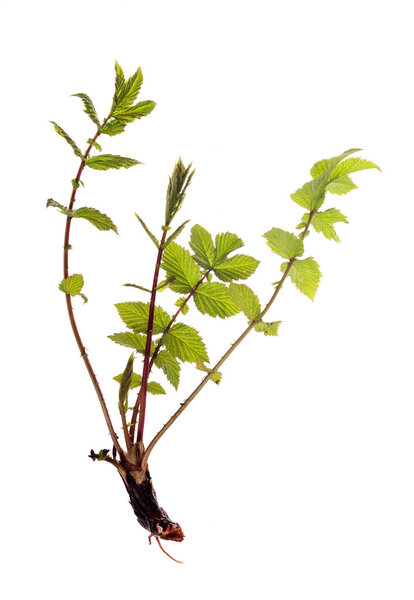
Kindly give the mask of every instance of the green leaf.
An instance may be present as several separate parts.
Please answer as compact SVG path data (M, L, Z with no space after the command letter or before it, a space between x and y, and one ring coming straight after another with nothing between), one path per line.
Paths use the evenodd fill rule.
M196 362L197 358L200 358L204 361L209 362L209 360L205 346L199 333L193 328L182 323L176 323L171 327L169 331L164 334L163 339L163 343L168 351L174 356L183 361Z
M156 290L160 292L161 292L169 288L171 283L173 282L175 278L172 276L170 277L168 277L157 285Z
M231 283L228 289L230 296L239 308L245 314L249 321L252 321L258 318L261 312L261 308L259 300L256 294L247 285Z
M116 233L118 233L117 229L110 217L94 208L86 207L81 207L74 211L74 216L85 219L94 225L98 230L103 231L113 230Z
M87 94L82 93L78 93L71 96L80 97L84 105L84 111L90 118L98 127L100 130L100 122L96 112L96 110L91 99Z
M354 153L361 151L361 149L357 148L351 148L340 155L333 157L329 159L323 159L314 164L311 169L310 173L312 178L316 178L325 173L332 170L338 164L345 158Z
M194 260L202 267L208 269L213 266L215 259L215 250L212 239L211 234L199 225L194 225L191 231L190 246L194 253Z
M173 386L176 390L178 388L180 375L180 365L178 361L166 350L161 350L157 355L154 360L154 364L163 371L169 381Z
M119 122L125 123L129 123L135 120L135 119L139 119L148 115L152 112L156 105L155 101L147 100L139 103L133 106L127 107L123 109L118 108L114 111L114 115Z
M118 169L123 168L129 168L133 166L139 164L143 164L137 160L117 155L105 154L100 155L91 157L87 160L85 164L89 167L98 170Z
M118 80L115 87L118 88L116 103L111 115L117 117L118 113L122 113L123 111L134 103L139 93L143 80L142 72L140 66L137 70L128 80L121 85L121 77L123 77L123 73L118 77L118 72L122 71L118 64L118 69L116 66L117 76Z
M358 187L351 179L348 175L344 175L327 184L326 189L330 193L339 195L343 195Z
M106 134L112 137L119 134L123 133L125 129L126 125L127 124L121 122L116 119L111 119L106 123L102 129L102 133Z
M163 247L164 249L175 239L179 236L184 229L186 225L190 220L187 220L178 227L168 238L165 243Z
M190 293L202 277L200 269L193 259L189 251L172 241L165 250L163 255L162 268L166 271L167 275L175 278L170 286L172 290L181 293Z
M319 264L311 257L301 260L295 260L292 265L289 272L289 276L291 280L301 292L313 300L317 290L321 276ZM288 263L283 263L281 266L281 271L285 272Z
M150 303L138 302L126 302L122 303L114 304L120 317L125 324L136 333L147 333L148 325ZM171 317L159 306L154 306L154 319L152 333L155 335L164 331L171 321Z
M281 323L281 321L269 322L265 322L261 320L259 322L255 324L254 329L258 332L262 332L266 336L270 335L271 336L277 336L278 334L278 330Z
M277 228L273 228L264 235L271 250L282 257L290 259L302 256L304 251L303 241L293 234Z
M332 239L337 242L339 242L339 239L337 235L333 226L336 223L341 222L348 223L347 218L338 210L333 208L322 212L315 212L312 218L311 223L316 232L320 232L328 239Z
M125 77L122 69L117 61L115 63L115 70L116 74L115 83L115 88L112 106L111 109L111 113L118 103L125 85Z
M216 264L214 268L214 272L219 279L226 282L234 280L246 279L254 273L259 263L259 261L252 257L240 254L225 260L219 265Z
M130 283L126 283L122 285L125 287L132 287L146 292L151 293L151 290L147 288L140 286L136 284Z
M100 152L102 152L102 146L95 140L91 138L90 138L87 140L88 144L89 144L95 148Z
M134 353L132 353L128 360L126 367L123 373L121 374L119 382L120 383L119 394L119 401L124 408L125 413L125 404L131 384L133 372L134 357Z
M175 302L175 306L181 308L181 311L183 315L187 314L189 310L189 307L187 302L187 298L183 296L184 297L177 298L179 299Z
M76 144L64 130L56 123L52 121L50 121L54 127L55 131L62 137L65 139L67 143L71 146L73 151L75 155L82 159L83 159L83 155L81 151Z
M192 164L190 163L186 168L180 158L176 164L169 180L169 184L167 190L165 220L166 224L169 225L176 214L181 207L185 197L186 191L192 180L195 170L191 171Z
M135 215L139 221L145 231L150 238L158 249L159 247L159 243L157 239L153 233L152 235L152 233L146 225L145 222L141 219L137 213L135 213Z
M336 180L337 178L341 178L345 175L355 172L368 169L372 169L374 168L380 170L380 168L374 163L365 159L358 157L351 157L353 158L348 158L339 163L332 171L329 176L329 181L332 182Z
M315 208L319 208L323 203L326 193L326 177L322 174L319 178L311 180L303 185L302 188L298 189L295 193L291 194L291 198L300 206L306 209L311 210Z
M237 235L232 233L227 232L216 235L215 242L215 262L218 264L222 262L226 258L228 254L244 246L243 242Z
M116 333L108 336L111 340L118 344L126 347L135 349L137 352L144 353L145 349L146 341L146 336L140 335L136 333L128 332L122 332L120 333Z
M197 359L196 364L196 368L211 375L210 379L215 383L218 385L220 382L222 378L222 373L217 371L215 372L207 367L206 366L201 359Z
M73 296L79 295L81 292L84 284L84 280L82 274L73 274L62 280L59 285L59 289L66 294Z
M240 312L240 309L230 296L228 289L223 283L212 282L214 283L203 283L199 286L194 294L194 299L197 309L203 314L209 314L210 316L224 318L232 316Z
M147 392L156 395L166 394L165 390L159 383L155 382L148 382ZM129 389L133 389L141 386L142 382L142 376L134 372L132 375L131 381ZM113 377L114 380L120 383L122 378L122 374Z

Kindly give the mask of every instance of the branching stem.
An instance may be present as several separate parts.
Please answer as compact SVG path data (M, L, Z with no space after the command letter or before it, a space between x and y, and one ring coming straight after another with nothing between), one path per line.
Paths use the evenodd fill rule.
M142 469L147 464L149 456L155 446L161 438L186 408L204 387L211 378L219 369L246 337L258 321L262 320L276 299L296 259L291 257L281 279L277 285L274 292L269 301L256 320L252 321L235 342L230 347L207 375L203 379L195 389L180 406L178 409L154 437L146 449L142 459ZM313 209L309 214L308 220L305 227L299 237L304 239L309 229L314 212Z

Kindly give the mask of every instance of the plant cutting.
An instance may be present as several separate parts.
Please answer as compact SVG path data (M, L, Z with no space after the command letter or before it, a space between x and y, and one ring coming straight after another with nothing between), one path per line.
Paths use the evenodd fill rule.
M153 278L151 283L141 281L124 284L136 290L136 301L121 301L115 305L125 330L108 335L113 342L129 349L124 366L113 378L120 384L116 401L117 421L111 416L75 318L74 304L79 298L86 302L83 275L70 272L71 229L76 219L85 219L100 231L118 231L112 219L95 207L74 207L87 170L127 169L141 163L134 159L102 152L101 139L121 134L129 124L150 114L156 105L150 100L136 102L143 80L140 68L127 80L121 67L115 63L115 91L108 115L102 120L98 116L92 101L85 93L73 94L81 99L85 111L96 129L82 151L62 127L53 121L54 129L68 144L79 160L79 166L71 181L71 189L67 205L50 198L47 203L65 216L63 275L59 288L65 295L68 316L77 345L98 399L112 443L113 449L91 450L90 458L112 464L121 476L137 519L149 533L149 540L155 538L163 551L160 540L182 541L185 537L181 528L158 503L148 468L150 455L160 440L206 385L220 383L222 366L250 333L276 337L282 322L269 319L271 309L286 282L290 281L305 295L313 301L322 275L318 262L305 254L305 241L311 231L323 234L328 240L339 241L335 225L348 222L341 210L323 206L330 194L341 196L357 188L349 174L379 167L371 161L355 156L359 149L350 149L337 156L317 161L310 170L310 180L290 195L291 199L303 210L295 233L271 226L263 236L269 248L282 262L268 275L271 292L263 303L255 291L245 283L259 266L259 260L239 251L245 244L235 232L221 231L213 237L200 223L192 226L189 247L179 244L180 236L189 223L176 221L195 172L179 158L173 169L167 185L165 215L158 232L153 233L147 226L140 211L134 216L153 246L154 254ZM152 378L156 370L174 389L179 388L182 363L189 363L202 373L201 381L152 438L144 437L148 396L166 394L165 386ZM247 321L236 340L216 360L211 359L204 341L187 316L191 307L207 318L226 319L243 312ZM160 293L167 288L178 295L173 306L160 305ZM274 281L278 268L281 276Z

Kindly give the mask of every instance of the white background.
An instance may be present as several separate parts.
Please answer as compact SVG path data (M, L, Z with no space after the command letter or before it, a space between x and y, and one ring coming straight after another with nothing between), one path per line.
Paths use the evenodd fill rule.
M413 43L410 2L359 1L208 1L27 2L1 1L2 111L2 313L2 492L3 596L8 599L213 598L413 600L414 531L412 347L413 115ZM121 480L110 465L89 461L88 452L110 446L102 416L67 322L63 295L57 289L61 273L64 216L44 206L49 197L66 204L78 161L48 122L55 119L82 147L95 130L73 93L89 93L103 118L112 101L115 58L129 75L141 64L145 79L140 98L158 101L152 116L130 125L122 136L104 139L104 151L135 157L146 164L126 171L84 172L85 189L79 191L79 205L94 206L113 217L121 236L99 232L85 222L73 222L71 272L83 272L89 304L74 301L80 328L116 422L116 385L111 379L124 365L129 351L110 343L106 335L123 329L112 303L145 297L120 286L127 281L150 284L155 250L133 215L136 210L155 231L162 220L167 179L179 155L198 169L177 223L189 218L214 232L235 231L246 241L246 251L263 261L251 284L265 303L281 261L267 249L262 233L275 226L293 231L303 212L288 196L309 179L309 169L315 161L355 146L383 169L354 175L359 189L344 197L331 197L325 205L340 208L351 223L338 226L341 245L314 234L307 239L307 253L319 261L324 276L314 304L288 283L270 316L283 321L278 339L252 334L224 367L221 387L210 384L158 445L151 458L151 472L161 505L181 524L187 536L183 544L164 544L184 565L175 564L148 543L129 506ZM222 323L192 311L186 320L203 332L213 364L245 326L242 315ZM198 382L201 376L189 368L178 393L150 399L147 429L149 439ZM161 300L171 310L169 295Z

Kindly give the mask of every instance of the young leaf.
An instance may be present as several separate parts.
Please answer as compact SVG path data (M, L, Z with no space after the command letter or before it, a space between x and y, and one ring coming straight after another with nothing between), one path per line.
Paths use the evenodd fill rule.
M333 226L336 223L341 222L348 223L347 218L338 210L333 208L322 212L314 212L311 223L316 232L320 232L328 239L332 239L337 242L339 242L339 239L337 235Z
M169 236L164 245L164 249L175 239L179 236L184 229L189 220L188 220L183 223Z
M73 274L62 280L59 285L59 289L66 294L73 296L79 295L81 292L84 284L84 280L82 274Z
M170 277L168 277L164 280L159 283L156 288L157 291L161 292L169 288L171 283L176 279L172 276Z
M72 94L73 96L81 98L84 105L84 111L90 118L98 127L100 130L100 122L98 117L94 106L92 101L88 95L83 93Z
M88 139L88 144L89 144L95 148L100 152L102 152L102 146L95 140L91 138Z
M185 197L186 191L192 180L195 170L191 171L192 163L185 167L180 157L174 168L172 175L169 179L169 184L167 190L166 204L165 221L168 226L176 214L181 207Z
M295 193L291 194L291 198L300 206L306 209L311 210L320 207L323 203L326 193L326 176L322 174L319 178L311 180L303 185L302 188L298 189Z
M178 361L166 350L161 350L157 355L154 360L154 364L163 371L169 381L173 386L176 390L178 388L180 375L180 365Z
M147 392L156 395L166 394L165 390L159 383L155 382L148 382ZM132 375L131 381L129 389L133 389L141 386L142 382L142 376L134 372ZM120 383L122 378L122 374L113 377L114 380Z
M302 256L304 251L303 241L293 234L277 228L273 228L264 235L271 250L282 257L290 259Z
M125 287L132 287L146 292L151 293L151 290L147 288L140 286L136 284L130 283L126 283L122 285Z
M224 318L232 316L240 312L240 309L230 296L228 289L223 283L212 282L214 283L203 283L199 286L194 294L194 299L197 309L203 314L209 314L210 316Z
M184 297L177 298L179 299L175 302L175 306L181 308L181 311L183 315L187 314L189 310L189 307L187 302L187 298L183 296Z
M117 113L121 113L135 102L143 82L143 76L140 66L137 70L128 80L121 85L121 78L123 78L123 73L121 74L122 69L118 66L116 69L117 75L116 88L118 88L116 103L111 115L117 117Z
M167 276L175 278L169 287L174 291L181 293L189 293L200 280L202 277L200 269L193 259L189 251L172 241L167 247L164 252L163 257L162 267L166 272Z
M196 362L197 358L200 358L204 361L209 362L209 360L204 343L198 332L193 328L182 323L176 323L171 327L169 331L164 334L163 339L163 343L168 351L174 356L180 359L181 361Z
M138 302L127 302L115 304L120 317L125 324L136 333L147 333L148 325L150 303ZM170 322L171 318L161 307L155 305L154 312L154 319L152 333L155 335L163 332Z
M246 279L254 273L259 263L259 261L250 256L239 254L225 260L220 264L216 264L214 268L214 272L218 278L222 281L228 282L234 280L241 280Z
M147 387L148 394L149 393L155 395L161 395L166 394L166 393L163 387L158 383L154 381L152 382L148 382Z
M208 368L203 362L201 359L197 359L196 364L196 368L199 370L203 371L203 372L211 374L211 378L210 376L211 381L212 381L218 385L220 382L222 378L222 373L217 371L218 372L213 372L213 370Z
M321 276L319 264L311 257L301 260L295 260L292 265L289 274L291 280L301 292L313 300L317 290ZM288 263L283 263L281 266L281 271L285 272Z
M132 353L129 358L124 372L120 375L119 401L123 407L128 395L129 390L131 386L132 377L133 373L134 353ZM124 411L125 413L125 406Z
M336 178L335 180L327 184L326 189L330 193L339 195L343 195L358 187L351 179L348 175L344 175L344 176Z
M76 144L64 130L56 123L52 121L51 120L52 125L53 125L56 132L65 139L67 143L71 146L75 155L82 159L83 159L83 155L81 151Z
M219 264L226 258L228 254L244 246L243 242L237 235L232 233L227 232L216 235L215 242L215 263Z
M116 233L118 233L117 229L110 217L94 208L86 207L81 207L73 211L75 217L83 218L93 224L98 230L103 231L113 230Z
M131 382L129 388L129 389L133 389L137 387L140 387L142 382L142 377L141 375L134 372L132 373ZM119 383L121 382L122 378L122 374L120 374L112 378Z
M119 333L116 333L108 336L111 340L118 344L126 347L135 349L137 352L144 353L145 349L146 341L146 337L137 333L127 332L123 332Z
M215 259L215 250L212 239L211 234L199 225L194 225L191 231L190 246L194 253L194 260L202 267L208 269L213 266Z
M114 111L114 115L119 122L125 123L129 123L135 120L146 116L150 114L156 105L155 101L147 100L139 103L133 106L127 107L123 109L118 108Z
M126 123L121 122L116 119L111 119L106 123L102 129L102 133L106 134L112 137L113 136L123 133L125 129L126 125Z
M351 154L361 151L361 149L357 148L353 148L346 151L340 155L333 157L329 159L323 159L314 164L311 169L310 173L312 178L316 178L325 173L332 170L334 167Z
M145 222L141 219L137 213L135 213L135 215L139 221L145 231L150 238L158 249L159 247L159 243L157 239L153 233L152 235L152 233L146 225Z
M107 170L112 168L116 169L125 168L129 168L133 166L139 164L143 164L136 160L118 155L104 154L99 155L91 157L87 160L85 164L89 167L98 170Z
M249 321L253 321L259 317L261 310L260 302L258 298L251 288L244 284L239 284L231 283L228 289L230 296L239 308L246 316Z
M125 79L123 71L118 62L116 60L115 65L115 70L116 74L115 83L115 88L112 106L111 109L111 114L118 103L120 99L122 91L124 88L125 83Z
M272 336L277 336L278 334L278 330L281 323L281 321L269 322L265 322L261 320L257 323L256 323L254 327L255 331L264 333L265 336L269 335Z

